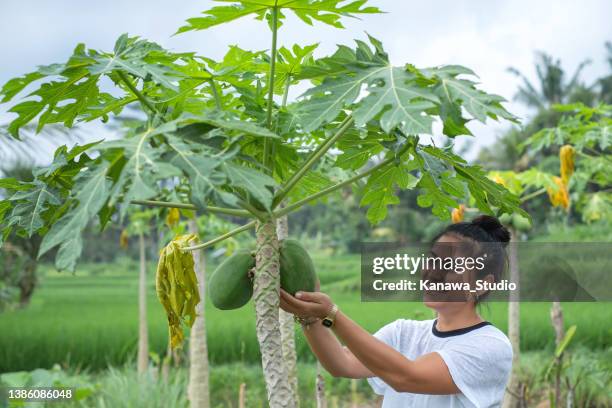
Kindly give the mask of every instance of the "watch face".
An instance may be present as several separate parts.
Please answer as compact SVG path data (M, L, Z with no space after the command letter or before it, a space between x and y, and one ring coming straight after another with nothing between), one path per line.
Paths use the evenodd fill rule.
M326 318L322 320L322 323L324 326L329 328L330 327L333 325L333 321L329 319Z

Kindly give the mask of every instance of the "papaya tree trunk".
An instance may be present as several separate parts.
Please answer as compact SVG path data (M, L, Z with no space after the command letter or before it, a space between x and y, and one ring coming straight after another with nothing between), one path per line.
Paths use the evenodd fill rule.
M209 380L209 366L207 346L205 308L206 282L204 251L192 251L194 257L195 271L197 279L201 301L196 307L196 311L197 317L190 332L189 355L190 366L189 371L188 397L192 408L210 408ZM188 224L190 233L198 234L198 228L195 220L190 220Z
M550 312L551 322L555 332L555 343L557 347L563 340L565 336L563 312L559 301L553 301ZM561 356L555 357L554 398L554 406L556 407L560 406L561 398L561 379L563 360L563 354L559 355Z
M325 382L324 378L322 374L322 370L320 362L317 361L316 381L315 386L316 408L327 408L327 402L325 394Z
M145 238L143 233L139 233L139 240L140 263L139 280L139 293L138 297L139 301L139 337L138 346L137 369L138 374L142 375L146 373L148 368L148 355L149 351L148 342L148 326L147 319L146 298L147 294L146 287L146 251Z
M283 359L291 389L293 393L293 398L296 403L296 407L299 407L299 399L297 367L297 357L295 345L295 323L291 314L279 308L279 318L281 335ZM286 215L277 219L277 235L280 242L288 237L288 220Z
M518 395L520 386L518 376L520 358L520 290L517 242L517 233L515 229L509 228L511 236L511 240L509 248L509 280L517 284L517 290L510 292L508 308L508 336L513 350L512 369L503 403L503 408L512 408L519 405Z
M19 293L19 307L24 308L28 306L35 289L37 281L36 276L37 263L35 258L33 259L28 259L26 260L22 269L20 277L18 281Z
M270 408L278 408L285 407L294 408L296 403L293 399L293 395L284 365L279 318L279 289L280 285L279 246L275 220L269 221L257 224L256 231L257 244L256 251L256 262L254 282L254 299L256 318L256 331L262 358L262 365Z

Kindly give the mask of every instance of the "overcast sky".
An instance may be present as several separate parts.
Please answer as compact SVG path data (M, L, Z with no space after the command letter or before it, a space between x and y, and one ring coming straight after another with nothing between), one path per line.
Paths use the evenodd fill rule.
M505 70L512 65L534 79L535 73L533 67L535 50L543 50L561 59L569 76L583 59L590 58L594 61L585 69L582 78L588 83L607 72L605 61L604 42L612 39L612 2L608 0L567 0L545 1L523 0L431 0L425 1L393 0L371 0L388 14L367 15L361 20L347 20L346 29L340 31L320 24L310 27L292 18L281 28L279 40L282 45L319 43L318 55L328 54L335 49L335 44L351 44L353 38L363 38L365 31L382 40L395 64L412 63L419 67L446 64L460 64L472 68L480 77L483 89L503 96L509 100L507 107L518 116L526 117L529 113L522 105L511 101L519 81ZM77 43L83 42L92 48L111 50L117 36L125 32L150 39L174 51L193 51L215 58L222 56L228 45L237 44L246 49L266 49L269 45L269 32L266 26L249 18L208 30L171 36L186 18L193 17L213 5L213 1L109 0L94 2L79 0L0 0L0 83L31 70L37 65L65 61ZM486 126L470 125L480 145L490 143L509 125L490 122ZM4 106L0 106L0 120L5 122L11 117Z

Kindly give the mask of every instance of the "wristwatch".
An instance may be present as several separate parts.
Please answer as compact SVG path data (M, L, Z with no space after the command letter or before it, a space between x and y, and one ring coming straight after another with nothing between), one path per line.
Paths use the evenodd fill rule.
M338 310L338 306L335 304L333 304L331 309L327 315L322 320L322 325L328 328L331 328L335 322L336 315Z

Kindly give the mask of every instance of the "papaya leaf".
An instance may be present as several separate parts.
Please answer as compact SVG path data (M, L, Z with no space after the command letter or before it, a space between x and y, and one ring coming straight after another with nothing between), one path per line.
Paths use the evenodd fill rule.
M14 178L4 178L0 180L0 188L3 189L18 191L19 190L28 190L35 186L31 183L23 182Z
M375 117L379 112L384 111L380 119L380 124L383 130L388 133L399 125L405 134L431 133L432 118L426 114L427 110L433 108L439 99L428 90L416 85L416 76L405 69L387 65L384 69L371 76L368 80L370 85L367 89L369 95L364 98L354 112L356 125L360 127Z
M446 66L419 70L413 66L393 67L379 40L369 36L372 47L358 40L355 51L341 45L335 54L342 64L330 57L319 60L304 69L303 76L313 78L320 75L324 80L304 93L298 107L304 131L311 131L335 119L343 109L351 109L357 126L362 126L370 120L380 116L380 125L385 132L389 133L397 127L407 134L432 134L431 124L437 115L444 123L444 134L451 136L470 133L465 125L471 118L484 122L486 118L516 120L501 104L504 100L499 96L486 93L476 88L476 83L467 79L459 78L460 75L474 75L471 70L458 66ZM472 117L462 117L462 108Z
M382 152L384 148L380 141L386 140L379 130L377 133L374 129L369 129L365 132L355 129L351 129L338 141L338 148L343 152L336 158L336 165L341 168L346 169L357 170L363 167L368 161L372 157Z
M267 175L254 169L242 166L229 162L224 162L221 167L227 176L231 184L236 187L242 189L251 195L261 203L267 209L271 208L273 195L271 189L277 186L276 181Z
M229 131L233 131L258 137L279 138L278 135L264 127L257 125L256 123L242 120L233 119L226 115L210 113L199 115L185 116L180 120L181 124L205 123L214 127L223 129Z
M556 190L559 189L553 178L553 175L542 171L536 168L532 168L530 169L516 174L517 179L526 187L543 188L548 188Z
M164 87L177 91L179 89L175 81L183 75L178 71L170 68L167 64L169 60L179 59L180 53L172 57L164 51L162 47L155 43L135 37L130 37L126 34L122 34L116 42L113 53L93 53L89 56L92 60L87 69L93 76L102 75L106 75L116 70L127 72L138 78L145 79L149 78L154 82Z
M283 17L282 10L292 10L296 16L311 26L314 20L339 28L343 28L339 18L343 16L352 17L357 14L366 14L381 13L377 7L363 7L367 0L359 0L348 2L344 0L215 0L219 2L232 3L226 6L217 6L203 12L204 17L191 18L187 20L187 25L180 27L177 33L193 30L203 30L247 16L254 16L259 19L263 19L274 7L280 10L279 16Z
M324 189L333 185L334 183L323 172L316 170L308 172L298 183L289 195L290 200L293 202L303 199L319 192Z
M122 155L126 158L126 163L113 187L112 196L112 203L118 201L121 194L125 204L135 200L144 200L152 198L158 194L157 181L171 177L181 175L180 170L170 163L166 163L162 159L163 150L150 145L150 139L157 135L163 134L176 128L176 123L169 123L156 127L150 127L134 136L123 139L106 142L100 145L100 150L121 149ZM127 206L123 206L120 215L125 216Z
M17 225L25 230L29 237L46 225L42 214L52 206L56 206L60 205L60 201L59 192L39 180L35 180L32 189L18 191L9 198L9 201L16 202L10 217L14 217Z
M82 246L78 245L79 241L75 240L75 236L80 236L82 231L101 209L109 198L111 182L106 176L109 164L102 164L82 174L78 179L74 190L75 194L72 200L73 205L57 222L53 224L42 240L38 257L42 256L51 249L59 245L59 253L58 265L64 268L73 269L76 262L81 252Z
M44 77L44 75L37 71L35 71L26 74L20 77L14 78L5 83L0 91L0 95L2 95L1 103L5 103L11 100L14 96L20 92L27 86L31 83L39 79Z
M417 198L417 204L422 208L432 207L432 213L442 219L446 219L449 218L450 214L449 208L454 208L458 206L457 199L446 192L443 184L438 182L431 174L425 173L422 176L417 186L422 189L422 193ZM451 175L450 171L441 174L445 177L443 183L448 185Z
M387 215L387 209L388 205L399 204L400 200L396 195L396 188L406 189L410 189L415 187L419 181L418 178L411 174L409 169L403 166L385 166L370 176L365 187L365 193L361 200L360 205L363 206L369 205L367 213L367 218L372 224L376 224L385 219Z
M28 85L38 80L45 79L43 83L26 97L36 99L26 99L13 106L8 110L18 115L7 127L11 135L18 138L20 128L38 118L37 131L49 123L60 123L71 128L76 120L91 120L105 117L111 113L118 114L126 104L136 100L131 93L126 97L116 97L99 90L99 81L102 76L107 76L118 84L117 71L139 78L144 82L154 84L173 91L178 91L178 82L186 77L175 68L179 59L187 60L192 58L192 54L175 54L167 52L157 44L124 34L117 40L113 53L108 53L87 49L82 43L76 47L72 55L66 63L44 66L24 76L9 80L0 91L2 102L8 102Z
M278 60L275 71L276 75L274 85L276 94L283 94L289 84L296 81L295 78L299 75L303 65L308 63L312 58L312 54L319 44L314 44L301 47L296 44L290 49L282 46L278 51Z
M216 192L225 198L223 201L227 202L227 196L220 189L226 182L226 177L224 173L218 170L221 161L219 157L214 157L203 152L196 152L186 143L175 137L168 136L167 144L172 151L170 157L169 163L180 169L189 177L190 184L191 201L202 210L206 207L208 199Z

